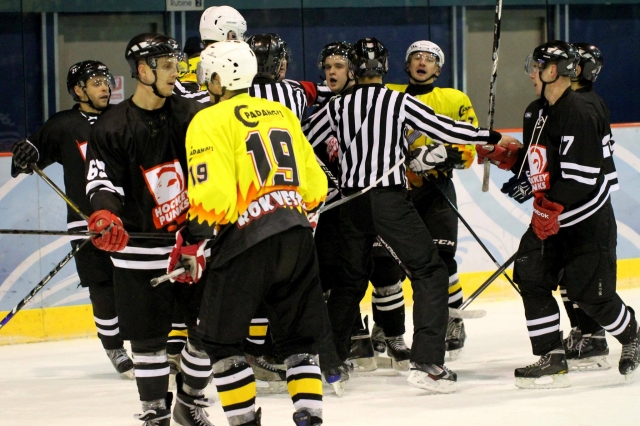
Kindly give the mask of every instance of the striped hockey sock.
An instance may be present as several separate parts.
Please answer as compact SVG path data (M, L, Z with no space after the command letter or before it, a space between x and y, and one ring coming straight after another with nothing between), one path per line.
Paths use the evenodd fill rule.
M217 389L221 404L230 425L241 425L250 422L255 419L255 408L256 386L254 375L252 370L244 356L234 356L217 361L213 366L214 383Z
M297 412L304 410L308 411L312 417L322 419L323 396L322 391L321 371L318 362L317 355L305 354L296 354L285 359L285 364L287 367L287 386L295 408ZM315 424L312 420L311 424Z

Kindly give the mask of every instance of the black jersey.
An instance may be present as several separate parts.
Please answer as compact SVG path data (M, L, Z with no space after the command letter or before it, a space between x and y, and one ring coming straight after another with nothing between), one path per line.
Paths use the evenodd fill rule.
M523 124L523 141L525 145L520 151L526 154L521 156L525 168L528 168L533 191L546 193L548 199L563 205L564 211L559 217L560 227L566 227L575 224L592 215L608 200L610 192L618 188L617 173L603 162L604 141L608 142L611 136L605 134L607 126L599 123L602 117L598 117L595 107L588 102L579 94L568 88L553 106L539 99L531 103L526 109Z
M406 186L406 171L404 160L408 151L408 144L404 136L407 127L420 131L437 142L464 143L497 143L502 136L495 131L477 128L465 122L455 121L448 117L435 114L431 108L412 96L388 89L382 84L355 85L353 91L335 98L303 123L303 129L313 147L329 141L335 136L339 144L340 184L343 188L366 188L381 178L398 163L402 163L394 172L382 180L379 186Z
M131 98L113 107L105 113L92 129L86 163L86 192L94 210L106 209L120 217L128 232L172 233L185 221L189 204L187 195L185 138L188 126L194 115L203 108L202 104L174 95L166 99L162 108L152 111L145 110L134 104ZM132 269L160 269L166 267L166 257L171 250L170 241L133 239L122 252L111 254L115 266ZM145 250L138 247L159 248Z
M92 211L85 193L85 178L84 173L87 144L93 123L97 120L98 114L84 112L79 109L77 103L72 109L56 113L39 129L27 139L38 149L39 155L38 166L43 169L54 163L59 163L63 166L65 193L71 199L85 215L90 215ZM71 207L67 206L67 223L70 230L78 231L87 229L87 222L78 215Z

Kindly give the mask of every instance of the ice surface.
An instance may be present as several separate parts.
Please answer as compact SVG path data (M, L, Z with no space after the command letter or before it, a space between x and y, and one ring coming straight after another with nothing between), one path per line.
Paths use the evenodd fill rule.
M532 363L537 359L531 353L521 301L473 302L471 309L485 309L489 312L485 318L465 321L468 337L464 353L458 361L446 363L449 367L458 373L458 392L450 395L431 395L406 385L406 376L387 370L354 377L347 384L345 395L341 399L332 395L329 388L325 388L325 425L454 425L458 426L485 425L595 425L640 425L640 371L633 382L625 382L617 370L621 344L609 336L611 371L569 374L573 386L566 389L542 390L519 390L514 386L513 369ZM89 425L93 426L142 425L131 416L141 412L135 382L119 379L96 338L77 340L0 347L0 426L35 425L62 426ZM257 405L263 408L263 426L291 425L292 405L288 395L258 396ZM217 401L209 411L211 420L217 426L228 424ZM620 293L627 304L640 308L640 290L627 290ZM563 315L562 326L566 332L569 328L568 321ZM215 394L215 388L211 385L208 390L209 397Z

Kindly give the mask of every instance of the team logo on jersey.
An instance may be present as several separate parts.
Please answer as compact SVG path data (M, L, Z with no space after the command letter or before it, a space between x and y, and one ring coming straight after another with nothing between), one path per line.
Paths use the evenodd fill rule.
M81 142L77 140L76 139L76 143L82 157L83 161L86 161L86 156L88 141L85 141Z
M547 158L546 147L536 145L538 146L530 146L529 149L528 161L530 173L529 179L532 186L533 192L543 191L550 189L550 180L549 173L546 172L547 166Z
M284 117L283 111L275 109L271 110L252 108L251 110L248 105L240 105L235 107L234 112L235 117L247 127L251 128L255 128L259 123L259 118L268 118L273 116ZM248 121L253 120L255 121Z
M155 200L157 207L152 210L152 215L155 226L159 229L174 221L181 224L185 219L189 204L187 193L186 181L179 161L175 160L173 162L162 164L148 170L143 170L143 174L149 189Z
M471 106L467 106L461 105L459 109L459 116L462 117L467 111L471 109Z

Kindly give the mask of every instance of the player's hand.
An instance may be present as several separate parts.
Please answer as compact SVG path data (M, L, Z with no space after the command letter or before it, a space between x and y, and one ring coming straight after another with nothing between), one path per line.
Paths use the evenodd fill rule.
M486 157L493 164L504 170L509 170L513 167L517 160L519 155L519 148L517 140L516 142L509 143L506 147L496 144L491 144L479 145L475 148L478 156L478 164L483 164Z
M512 143L516 143L519 148L523 146L523 144L515 138L509 135L503 134L501 139L498 143L497 145L505 147Z
M510 180L504 183L501 189L501 192L506 194L518 202L523 203L529 199L533 197L533 192L532 187L529 180L526 174L519 178L515 174Z
M550 236L557 234L560 228L558 218L561 213L565 208L561 205L549 200L541 193L535 194L534 207L531 224L534 232L541 240L543 240Z
M89 217L88 226L90 233L97 234L91 237L92 243L99 249L110 252L120 251L125 248L129 240L129 236L124 227L120 218L107 210L98 210Z
M414 172L419 175L433 169L439 164L444 163L447 158L447 152L444 146L445 145L433 143L428 145L418 147L410 152L409 159L409 168Z
M15 177L21 173L26 173L31 174L32 172L29 166L32 163L36 163L39 159L39 153L37 148L32 143L25 139L24 139L14 143L12 150L12 176Z
M171 273L178 267L183 267L186 272L171 279L172 283L176 281L189 284L197 283L201 278L206 265L206 261L204 251L206 240L202 240L192 245L186 245L186 237L182 234L188 232L184 226L176 234L176 242L170 254L168 261L167 273Z

